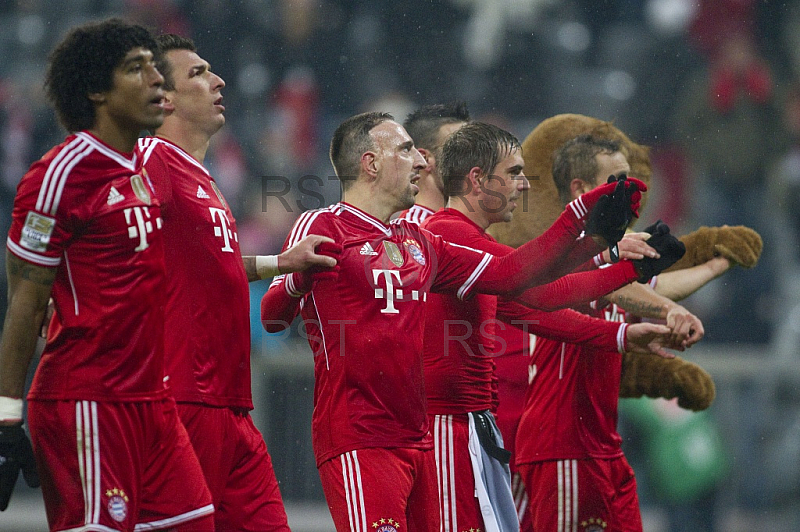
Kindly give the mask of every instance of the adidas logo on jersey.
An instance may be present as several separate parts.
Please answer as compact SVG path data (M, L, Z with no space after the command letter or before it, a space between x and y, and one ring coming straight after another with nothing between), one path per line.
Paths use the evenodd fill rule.
M123 195L113 186L112 186L110 190L109 194L107 198L107 205L113 205L125 199Z
M368 242L364 244L360 250L360 254L363 255L372 255L370 256L378 255L378 253L373 249L371 245Z
M210 197L204 190L200 185L198 186L197 195L196 193L197 198L205 199L209 199Z

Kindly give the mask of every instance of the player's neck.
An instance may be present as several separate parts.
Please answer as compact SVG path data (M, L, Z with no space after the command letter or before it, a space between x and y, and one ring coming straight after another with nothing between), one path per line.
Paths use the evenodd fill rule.
M113 148L123 153L131 153L134 149L140 132L121 127L113 121L105 120L97 120L95 126L88 130L96 137Z
M434 212L436 212L445 206L445 201L443 196L438 189L423 189L417 194L415 204L429 209Z
M387 224L394 213L403 209L394 208L387 205L366 187L360 187L355 183L351 188L342 194L342 201L346 202L351 205Z
M172 142L178 146L189 154L202 164L206 155L210 142L211 137L208 133L194 129L183 124L176 120L171 120L168 118L161 127L156 130L156 135Z
M471 195L465 196L451 196L448 200L446 207L459 212L471 221L480 227L485 231L491 224L484 210L478 200L478 198Z

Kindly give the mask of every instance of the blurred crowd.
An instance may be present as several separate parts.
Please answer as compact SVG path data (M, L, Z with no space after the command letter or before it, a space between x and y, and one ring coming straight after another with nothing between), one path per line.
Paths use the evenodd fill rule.
M797 266L800 225L800 1L712 0L366 0L78 0L54 3L41 0L0 0L0 192L0 225L7 231L15 186L31 162L65 136L43 96L42 81L48 51L71 25L116 14L161 31L191 36L213 68L225 81L226 126L214 139L206 162L237 215L243 255L277 252L294 220L304 210L337 201L338 187L327 159L327 144L333 128L343 117L366 110L387 110L400 120L419 105L456 99L467 100L475 118L504 126L523 139L543 118L571 111L613 121L636 141L651 146L654 166L653 189L642 227L660 217L681 234L702 225L743 224L758 229L766 242L761 264L753 271L735 271L694 297L693 307L706 324L707 342L767 343L782 308L774 299L796 297L783 291L781 279Z

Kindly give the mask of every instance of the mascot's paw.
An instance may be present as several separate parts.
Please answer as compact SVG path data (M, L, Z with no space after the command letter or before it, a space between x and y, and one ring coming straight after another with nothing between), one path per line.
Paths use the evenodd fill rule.
M645 355L627 353L623 354L622 374L619 397L624 398L636 398L644 396L652 398L678 399L679 406L687 410L699 411L707 409L715 399L715 386L712 378L705 370L696 364L684 360L679 357L665 359L656 355Z
M753 268L757 263L763 247L762 237L754 230L745 226L731 226L709 227L705 226L679 238L686 245L687 251L683 258L666 271L680 270L702 264L715 257L721 256L727 258L734 264L747 268Z

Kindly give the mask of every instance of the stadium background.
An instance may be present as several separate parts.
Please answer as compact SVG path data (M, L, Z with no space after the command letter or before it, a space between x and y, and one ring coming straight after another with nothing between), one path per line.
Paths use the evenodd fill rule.
M43 97L41 82L48 52L71 25L116 14L152 27L193 37L201 54L225 80L226 126L213 139L207 162L237 215L243 254L276 253L299 212L338 200L338 189L325 153L331 132L344 117L366 110L387 110L401 120L419 105L457 99L467 100L474 118L495 123L524 138L541 119L567 111L612 120L635 140L653 147L653 190L642 222L663 218L680 234L702 225L747 224L763 235L766 249L756 270L731 272L684 303L705 322L707 338L685 355L708 369L717 381L718 397L702 424L707 435L675 430L674 448L685 448L689 462L724 464L704 486L668 478L648 440L661 429L689 425L691 418L661 408L656 426L643 422L627 404L621 424L626 450L639 476L646 530L795 530L800 524L800 375L797 346L800 335L800 142L800 2L743 0L407 0L403 2L346 0L76 0L68 2L0 0L0 227L7 232L15 186L29 164L65 136ZM294 530L331 530L309 446L313 371L307 345L296 333L284 338L262 333L256 308L267 283L252 284L254 417L268 442ZM751 44L752 81L734 100L723 98L732 87L704 82L723 60L725 47L734 37ZM40 493L20 484L9 511L0 515L0 530L44 530Z

